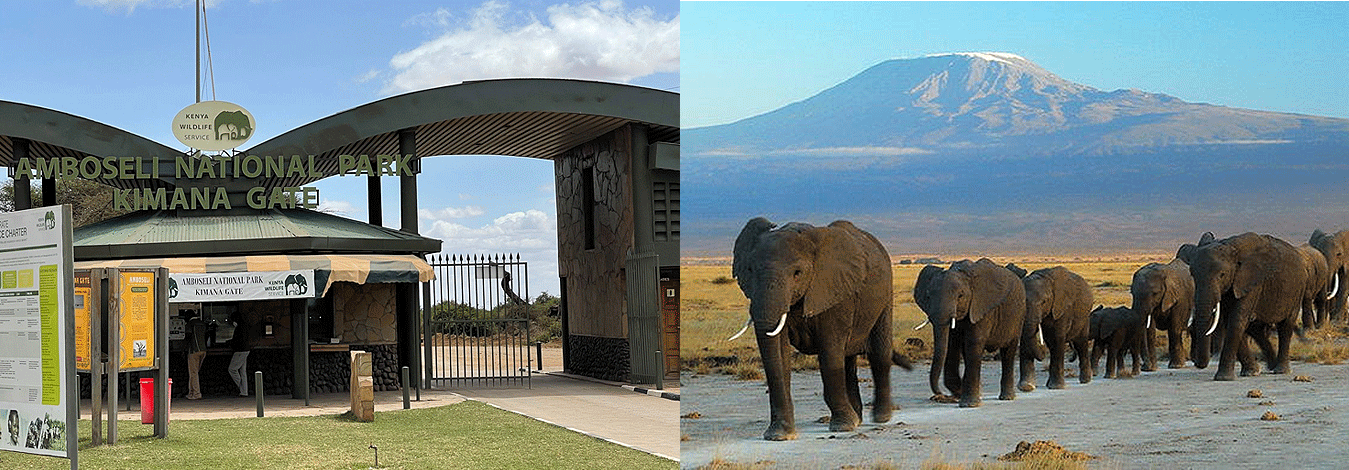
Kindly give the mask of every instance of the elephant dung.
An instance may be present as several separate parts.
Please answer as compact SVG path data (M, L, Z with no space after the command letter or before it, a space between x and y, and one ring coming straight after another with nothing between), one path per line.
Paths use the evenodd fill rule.
M950 396L942 394L935 394L928 399L938 403L954 403L958 402L958 397Z
M1032 443L1021 441L1013 452L997 457L1001 461L1021 461L1031 459L1039 459L1043 458L1055 460L1083 461L1099 459L1098 457L1083 453L1066 450L1060 445L1053 441L1036 441Z
M1281 420L1279 416L1271 411L1267 411L1259 418L1264 421L1274 421Z
M690 412L692 413L685 414L681 416L681 418L690 419L699 419L703 417L700 412Z
M1298 375L1293 378L1293 381L1298 382L1312 382L1313 378L1309 376L1303 375Z
M1264 398L1262 391L1258 389L1253 389L1247 392L1247 398Z

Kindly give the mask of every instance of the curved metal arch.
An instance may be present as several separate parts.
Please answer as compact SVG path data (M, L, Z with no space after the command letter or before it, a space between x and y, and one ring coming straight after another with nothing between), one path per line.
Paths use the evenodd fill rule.
M15 138L29 140L29 156L46 158L99 156L126 156L174 158L184 153L125 130L75 115L47 108L22 103L0 100L0 165L12 168L15 164ZM102 183L117 187L129 188L143 185L146 181L128 180L97 180ZM163 183L151 182L149 186L156 187Z

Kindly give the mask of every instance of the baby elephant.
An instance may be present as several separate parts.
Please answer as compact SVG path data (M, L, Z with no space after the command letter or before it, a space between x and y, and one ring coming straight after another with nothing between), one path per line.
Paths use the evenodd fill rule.
M1137 376L1140 372L1140 357L1143 347L1145 326L1143 317L1127 307L1106 308L1099 306L1091 312L1090 323L1090 336L1093 341L1091 356L1092 370L1096 368L1102 353L1108 354L1103 378L1117 378L1121 376ZM1132 375L1122 371L1125 352L1131 352L1133 359Z

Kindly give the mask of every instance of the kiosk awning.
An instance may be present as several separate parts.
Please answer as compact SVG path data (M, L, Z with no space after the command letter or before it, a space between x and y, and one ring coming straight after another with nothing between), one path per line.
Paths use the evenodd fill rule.
M171 273L222 273L267 272L313 269L315 273L315 287L322 287L316 292L316 296L323 296L334 282L345 281L359 284L374 283L412 283L428 281L435 278L434 271L424 260L412 255L389 255L369 254L335 255L270 255L215 257L156 258L75 262L75 269L106 268L150 268L167 267Z

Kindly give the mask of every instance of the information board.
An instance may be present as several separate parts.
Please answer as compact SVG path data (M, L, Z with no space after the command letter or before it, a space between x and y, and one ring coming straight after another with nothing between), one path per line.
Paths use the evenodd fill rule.
M92 360L91 351L90 319L91 311L91 281L90 272L86 270L81 270L74 273L74 291L73 306L75 314L75 352L77 370L86 372L90 370Z
M74 457L77 447L75 421L77 407L76 392L73 319L72 251L69 206L58 206L0 214L0 413L6 425L0 429L0 449L61 457Z
M155 275L153 271L120 271L120 313L119 317L120 371L154 369L155 345L154 337L155 329Z

